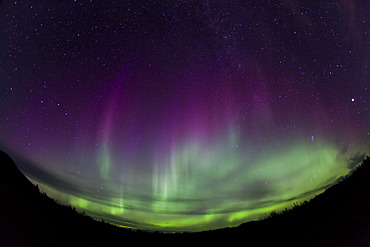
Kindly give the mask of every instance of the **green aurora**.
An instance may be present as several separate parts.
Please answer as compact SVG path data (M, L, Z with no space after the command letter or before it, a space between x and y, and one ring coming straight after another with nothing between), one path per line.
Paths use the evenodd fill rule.
M129 170L118 176L108 171L115 165L106 145L96 157L100 168L100 179L84 179L66 174L57 174L72 184L78 184L77 188L84 188L84 191L64 191L30 177L33 182L39 185L40 189L59 202L69 205L94 217L123 227L174 232L179 231L200 231L225 227L236 226L244 222L260 219L274 211L280 211L310 199L319 194L350 172L351 154L345 154L333 145L321 141L311 140L304 142L292 142L292 145L268 151L269 155L254 159L246 157L246 152L241 152L237 144L241 141L235 138L235 134L231 134L210 147L204 148L197 142L191 142L181 147L164 160L156 159L153 166L139 174L134 170Z

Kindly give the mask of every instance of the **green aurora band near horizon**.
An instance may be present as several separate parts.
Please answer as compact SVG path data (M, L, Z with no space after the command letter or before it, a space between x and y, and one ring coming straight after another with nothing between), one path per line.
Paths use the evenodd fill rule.
M122 227L167 232L200 231L237 226L245 222L259 220L274 211L279 212L315 197L350 173L370 151L369 87L367 33L365 25L370 7L350 1L312 1L299 3L288 0L280 1L136 1L72 1L36 3L4 1L0 3L0 148L9 153L24 174L45 193L62 204L69 205L93 217Z
M244 222L261 219L273 211L281 211L308 200L321 193L351 171L361 160L357 158L361 153L357 147L344 152L332 144L317 140L290 140L290 145L266 150L267 155L255 157L238 146L242 142L234 130L206 147L195 140L173 150L168 156L151 160L152 165L139 171L135 169L125 169L117 174L117 156L112 155L108 145L104 145L97 153L95 158L96 174L93 179L88 175L75 174L50 168L56 162L34 161L55 177L62 177L64 182L70 184L69 188L76 188L76 190L66 189L52 181L45 183L34 175L29 176L30 180L51 197L64 204L73 206L79 211L84 212L94 217L120 226L139 229L165 231L200 231L240 225Z

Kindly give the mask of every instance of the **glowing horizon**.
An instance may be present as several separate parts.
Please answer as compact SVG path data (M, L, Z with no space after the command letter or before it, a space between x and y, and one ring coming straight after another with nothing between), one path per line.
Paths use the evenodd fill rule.
M163 231L199 231L234 226L292 206L315 196L349 173L370 150L368 50L365 24L368 16L361 3L342 1L335 3L292 2L268 3L261 1L160 1L125 1L118 2L72 1L57 3L47 1L43 4L12 2L1 3L0 20L0 71L2 75L0 86L0 146L14 157L22 172L52 198L93 216L124 227Z

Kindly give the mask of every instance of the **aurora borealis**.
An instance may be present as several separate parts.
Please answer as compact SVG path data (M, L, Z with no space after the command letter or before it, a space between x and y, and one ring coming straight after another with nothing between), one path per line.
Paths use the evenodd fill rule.
M125 227L159 231L199 231L239 225L244 222L257 220L273 211L278 211L309 199L322 192L355 167L370 150L368 15L370 7L366 1L248 1L129 1L75 1L33 3L29 1L1 1L0 9L0 147L11 153L27 177L51 197L97 218Z

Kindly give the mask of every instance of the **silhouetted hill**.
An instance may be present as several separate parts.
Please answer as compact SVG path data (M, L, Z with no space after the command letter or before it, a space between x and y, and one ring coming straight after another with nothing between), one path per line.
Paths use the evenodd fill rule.
M202 241L207 241L207 245L223 242L253 246L281 245L288 246L370 246L370 166L368 157L363 163L353 174L340 183L332 187L309 202L292 209L257 222L249 222L235 228L230 228L198 233L168 234L127 230L94 220L87 216L77 213L73 208L61 205L38 191L18 169L12 160L7 154L0 152L0 246L107 246L115 244L129 245L136 244L195 244Z
M229 229L230 232L247 233L262 237L264 231L269 239L261 241L269 243L276 242L291 246L370 246L370 159L368 158L350 175L343 179L343 181L333 186L310 201L279 214L275 214L262 221L243 224L235 229Z
M108 235L116 236L116 241L121 234L126 235L132 239L141 240L138 236L141 233L118 228L108 224L94 220L87 216L77 213L73 208L60 205L46 195L39 192L38 188L31 183L18 169L14 163L7 154L0 152L0 246L92 246L105 243L110 241Z

